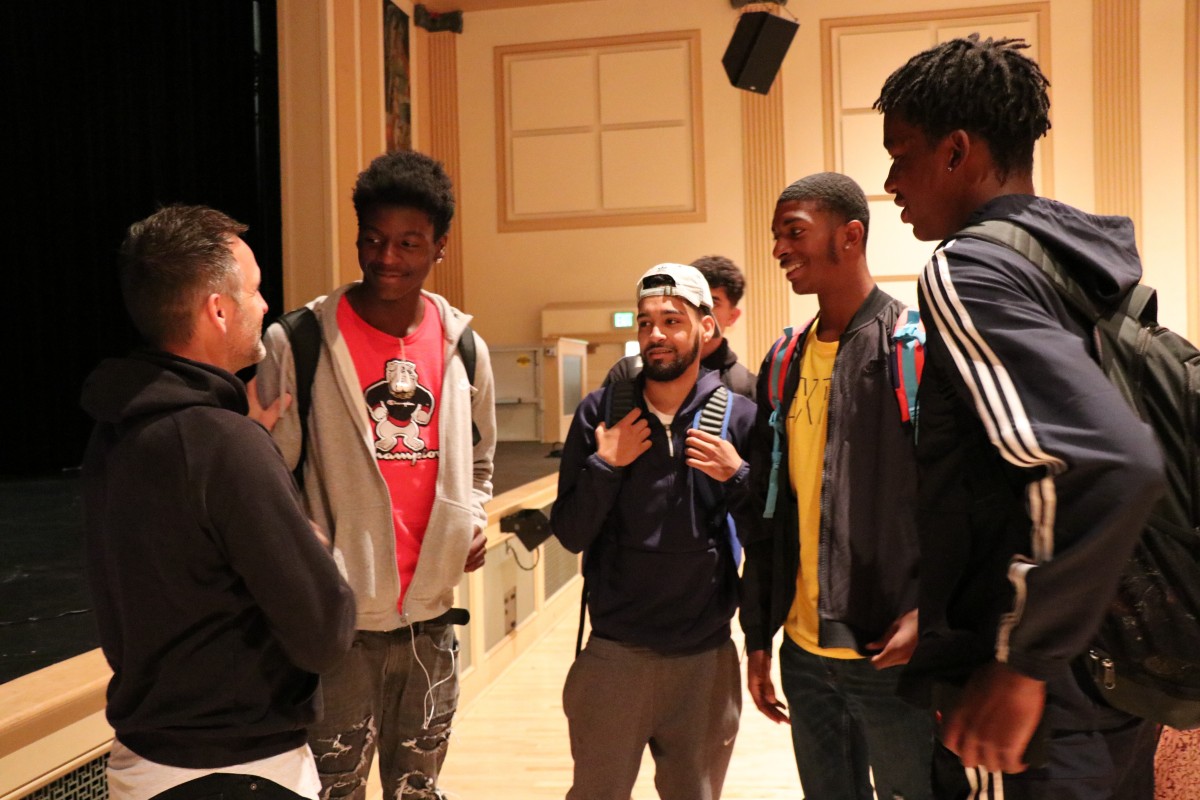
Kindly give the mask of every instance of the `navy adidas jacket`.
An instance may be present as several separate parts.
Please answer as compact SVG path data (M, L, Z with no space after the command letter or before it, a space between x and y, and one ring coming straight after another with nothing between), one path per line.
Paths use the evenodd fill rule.
M1068 310L1041 269L1007 247L975 239L951 237L938 247L920 279L920 303L927 334L925 369L919 394L918 475L918 529L921 542L919 643L904 678L905 691L921 698L931 679L962 680L977 666L995 659L1041 681L1062 673L1095 635L1128 557L1163 486L1162 457L1151 429L1139 420L1096 364L1089 324ZM1001 196L982 206L968 222L1007 218L1028 230L1095 297L1113 303L1140 279L1141 268L1128 218L1092 216L1061 203L1031 196Z
M577 408L563 451L557 498L552 509L551 528L568 551L585 552L584 567L593 635L647 648L666 654L698 653L719 645L730 637L730 621L737 607L737 578L726 517L716 505L722 504L733 514L739 531L747 531L754 522L747 514L749 463L722 485L684 463L685 435L708 396L720 386L720 374L702 370L696 386L679 409L668 431L646 407L641 388L644 377L638 377L638 406L650 427L651 448L626 468L613 468L596 455L595 427L603 420L604 389L590 393ZM745 460L749 458L749 443L754 420L754 403L732 391L728 438Z

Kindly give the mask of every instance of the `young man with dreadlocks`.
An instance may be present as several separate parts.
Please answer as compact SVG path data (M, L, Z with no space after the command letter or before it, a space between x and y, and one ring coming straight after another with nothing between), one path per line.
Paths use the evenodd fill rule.
M986 220L1009 220L1027 231L1097 298L1113 303L1138 282L1141 272L1131 222L1124 217L1099 217L1036 195L1032 178L1034 144L1049 128L1048 82L1020 40L981 40L976 35L943 43L916 56L888 78L874 107L884 114L884 146L894 160L885 185L919 240L940 241L920 280L920 303L928 333L917 442L920 562L919 639L901 689L931 702L941 718L940 740L966 767L958 797L1053 798L1152 798L1153 733L1149 724L1111 708L1100 699L1081 657L1094 638L1123 566L1163 485L1162 461L1151 431L1139 421L1097 365L1088 323L1069 311L1042 270L1006 246L958 234L964 227ZM1045 744L1045 763L1026 748L1031 740ZM1034 734L1044 716L1045 735Z

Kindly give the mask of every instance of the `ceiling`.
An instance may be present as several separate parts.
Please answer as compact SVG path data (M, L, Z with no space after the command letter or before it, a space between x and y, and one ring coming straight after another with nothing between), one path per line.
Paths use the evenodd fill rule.
M425 0L424 4L430 12L439 13L454 11L470 12L475 11L518 8L522 7L592 1L593 0Z

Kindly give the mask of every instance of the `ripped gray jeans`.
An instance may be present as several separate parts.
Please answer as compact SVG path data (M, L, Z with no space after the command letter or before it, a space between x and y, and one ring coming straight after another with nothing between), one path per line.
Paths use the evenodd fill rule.
M452 624L425 625L414 637L407 628L388 632L358 631L350 651L331 672L322 675L324 715L309 728L309 741L322 784L321 800L364 800L367 779L374 754L378 752L384 800L443 800L444 796L437 788L437 777L445 758L459 691L457 663L458 644Z

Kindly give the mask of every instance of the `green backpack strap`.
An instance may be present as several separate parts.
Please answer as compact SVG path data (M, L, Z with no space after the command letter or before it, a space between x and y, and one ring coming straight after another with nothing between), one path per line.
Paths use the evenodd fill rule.
M311 308L305 306L282 315L278 320L287 336L291 346L295 375L295 399L301 427L301 437L300 454L293 475L298 486L303 486L303 471L307 456L308 420L312 402L312 386L320 353L321 333L319 321Z
M981 239L1010 248L1037 266L1047 276L1064 302L1093 325L1093 339L1099 364L1105 373L1120 389L1123 395L1144 419L1146 410L1140 392L1129 383L1129 379L1114 362L1117 355L1105 347L1100 330L1101 326L1120 326L1112 333L1117 340L1136 341L1143 326L1157 326L1157 295L1154 289L1139 282L1125 294L1114 309L1101 309L1079 283L1044 248L1027 230L1008 220L988 220L966 228L955 235Z
M1004 246L1015 251L1038 267L1048 278L1064 301L1094 326L1101 322L1109 313L1100 308L1074 278L1061 266L1027 230L1008 220L987 220L963 229L955 236L980 239ZM1157 299L1155 289L1138 283L1121 300L1118 309L1123 315L1121 326L1128 328L1128 335L1135 336L1140 324L1157 322ZM1102 349L1098 335L1095 339L1100 363L1106 374L1111 374L1112 354Z

